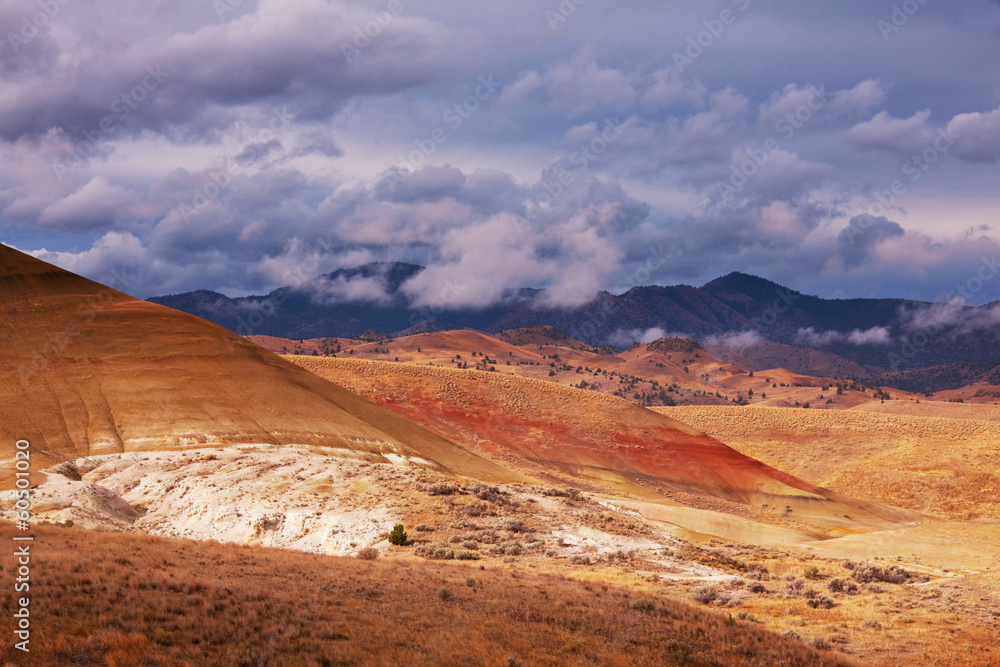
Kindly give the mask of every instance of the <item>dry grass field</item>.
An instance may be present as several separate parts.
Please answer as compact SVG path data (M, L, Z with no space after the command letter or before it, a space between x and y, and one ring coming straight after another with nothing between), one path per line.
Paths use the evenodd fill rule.
M709 433L749 456L838 492L951 519L1000 518L1000 424L989 418L998 408L947 403L890 401L883 404L873 403L869 409L826 411L731 406L723 407L700 406L653 409ZM931 415L955 414L958 418L887 413L892 412L925 412Z
M698 608L640 588L504 568L404 560L334 558L287 551L41 526L36 529L30 655L14 650L8 640L0 648L0 660L21 665L227 665L511 665L824 665L857 665L840 652L811 648L792 637L781 637L748 620L737 620L724 610ZM12 526L1 524L0 539L10 542ZM5 609L13 608L12 592L3 592ZM3 557L4 570L11 568L11 557Z

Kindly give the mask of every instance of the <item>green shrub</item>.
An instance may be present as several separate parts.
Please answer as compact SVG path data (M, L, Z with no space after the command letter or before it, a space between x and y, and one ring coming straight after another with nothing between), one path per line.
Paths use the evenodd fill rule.
M402 546L407 544L407 536L403 524L395 524L389 535L388 540L391 545Z

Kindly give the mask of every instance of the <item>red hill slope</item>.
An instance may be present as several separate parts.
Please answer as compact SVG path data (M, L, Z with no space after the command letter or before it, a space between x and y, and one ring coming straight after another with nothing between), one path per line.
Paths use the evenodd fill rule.
M861 530L914 519L915 514L838 495L763 464L682 423L613 396L570 388L549 382L498 373L351 359L293 356L287 358L457 442L461 442L495 460L538 477L549 475L648 496L660 494L688 503L687 494L750 506L765 513L833 528Z

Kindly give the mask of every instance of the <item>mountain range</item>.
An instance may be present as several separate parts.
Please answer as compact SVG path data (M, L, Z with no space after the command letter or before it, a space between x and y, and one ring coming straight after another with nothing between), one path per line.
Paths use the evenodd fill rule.
M777 359L793 372L814 373L817 353L851 379L873 380L909 391L940 391L979 382L1000 383L1000 347L996 343L997 325L1000 321L1000 301L977 307L889 298L826 299L805 294L759 277L733 271L702 286L636 286L617 296L604 290L583 307L559 308L543 305L543 291L529 288L510 290L500 302L483 308L422 308L413 306L405 285L425 268L405 263L374 263L322 275L302 286L284 286L265 295L234 298L208 290L154 297L150 301L202 317L242 335L269 335L287 338L357 337L372 329L394 337L419 332L468 328L490 333L537 325L550 325L589 345L626 347L637 339L648 341L669 334L695 338L723 357L733 357L753 367L756 360L767 366Z

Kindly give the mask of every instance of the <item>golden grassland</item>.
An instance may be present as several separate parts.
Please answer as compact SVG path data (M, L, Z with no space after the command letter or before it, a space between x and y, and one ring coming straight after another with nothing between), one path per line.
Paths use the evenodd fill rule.
M785 408L692 406L653 409L704 431L745 454L784 471L853 497L877 501L954 520L1000 518L1000 425L988 418L987 406L922 403L918 405L892 401L900 412L896 414L857 410L823 411ZM952 410L962 418L941 417ZM925 409L930 416L913 415ZM905 404L912 414L901 414Z
M22 654L6 642L0 649L0 660L29 665L97 664L106 665L548 665L571 664L618 665L855 665L837 651L818 651L790 637L779 637L751 621L733 620L730 614L700 608L624 585L509 569L406 560L333 558L295 552L38 525L34 532L31 602L32 633L30 654ZM0 538L11 542L12 526L0 525ZM4 609L13 609L13 592L4 592ZM8 556L2 565L8 573L13 564Z

